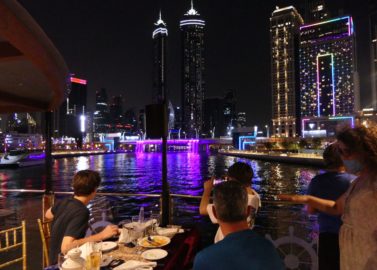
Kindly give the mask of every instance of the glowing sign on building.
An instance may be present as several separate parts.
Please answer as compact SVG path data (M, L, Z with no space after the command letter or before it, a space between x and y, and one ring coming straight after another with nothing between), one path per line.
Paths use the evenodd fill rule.
M87 80L77 78L73 77L71 77L70 80L71 82L85 85L87 84Z

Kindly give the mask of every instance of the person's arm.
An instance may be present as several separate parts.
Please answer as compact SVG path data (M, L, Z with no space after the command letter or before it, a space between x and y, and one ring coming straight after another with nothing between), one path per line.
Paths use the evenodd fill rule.
M215 178L214 176L210 178L212 179L207 180L204 184L204 188L200 204L199 211L201 215L208 215L207 207L209 203L211 192L213 188L213 183Z
M290 201L303 204L307 204L312 209L332 215L339 215L343 214L345 201L346 197L346 193L345 192L342 196L335 201L323 199L314 196L308 195L296 195L284 194L278 195L278 199L283 200Z
M97 242L114 236L118 234L118 227L115 225L107 225L104 230L97 234L86 237L85 238L77 239L71 236L64 236L61 246L61 252L65 254L67 252L71 249L82 245L88 242Z
M45 215L45 217L47 220L51 220L55 217L54 216L52 212L50 207L46 212Z
M318 179L315 177L313 178L312 178L310 183L308 187L307 194L308 195L316 196L317 198L317 193L318 181L317 183ZM318 212L317 210L308 204L306 206L306 210L308 213L309 214L314 214Z

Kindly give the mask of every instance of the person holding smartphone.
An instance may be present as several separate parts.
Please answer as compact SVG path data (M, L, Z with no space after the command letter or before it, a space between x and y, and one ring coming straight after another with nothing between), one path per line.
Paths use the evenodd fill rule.
M248 204L251 208L250 214L247 220L251 229L254 226L255 216L258 209L261 205L260 197L256 191L251 188L252 180L254 174L252 168L247 163L241 162L235 162L230 168L229 166L227 177L224 181L236 181L240 183L246 190L248 195ZM211 193L214 186L215 177L213 177L204 183L204 189L200 204L199 211L201 215L208 215L214 224L218 224L218 220L213 213L213 205L210 201ZM223 234L220 227L219 227L215 236L214 242L216 243L224 238Z

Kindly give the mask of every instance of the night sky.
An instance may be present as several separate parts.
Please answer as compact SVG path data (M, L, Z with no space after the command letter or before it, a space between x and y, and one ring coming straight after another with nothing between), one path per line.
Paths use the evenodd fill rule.
M190 0L77 0L19 0L47 34L64 58L71 72L78 77L88 80L88 101L89 109L93 109L96 90L102 87L107 89L110 96L122 94L125 101L125 109L133 108L137 110L152 101L152 32L161 7L162 17L167 24L169 33L168 42L168 88L174 105L180 105L180 65L181 67L179 22L190 7ZM205 78L206 82L205 97L222 96L225 90L232 89L236 90L237 111L246 111L248 125L266 125L271 119L270 55L269 18L276 5L280 6L293 5L300 10L303 0L289 1L257 0L194 0L194 7L206 21L205 44ZM366 36L364 1L330 0L331 9L336 10L341 7L354 17L358 38ZM368 49L366 41L359 41L358 48L359 67L361 83L361 105L367 105L370 98L369 82L367 77L369 61Z

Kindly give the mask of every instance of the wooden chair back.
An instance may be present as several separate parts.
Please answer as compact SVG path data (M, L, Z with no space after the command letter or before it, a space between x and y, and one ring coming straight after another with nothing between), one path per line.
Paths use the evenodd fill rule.
M51 225L52 221L43 221L40 219L37 220L41 238L43 251L42 256L42 261L43 267L46 267L50 265L49 256L49 246L51 234Z
M0 231L0 257L3 258L5 257L5 253L21 248L22 252L21 257L17 257L17 258L6 262L2 261L0 265L0 269L7 267L7 266L15 264L22 261L22 270L26 270L27 255L26 248L27 243L26 242L26 224L24 220L23 220L20 226L7 229Z

